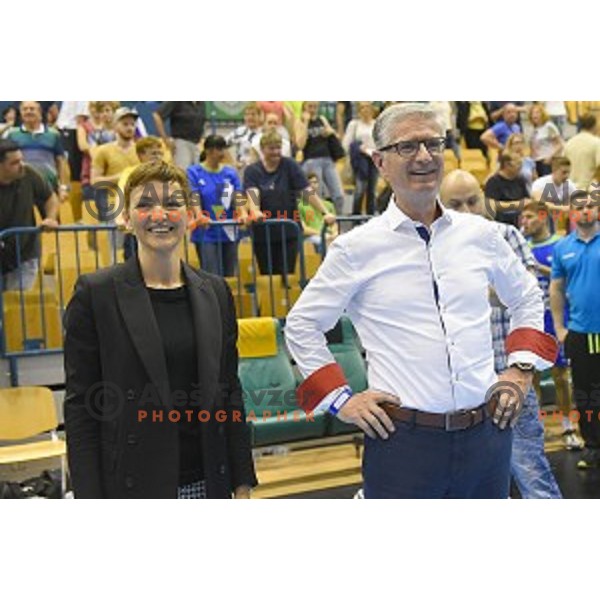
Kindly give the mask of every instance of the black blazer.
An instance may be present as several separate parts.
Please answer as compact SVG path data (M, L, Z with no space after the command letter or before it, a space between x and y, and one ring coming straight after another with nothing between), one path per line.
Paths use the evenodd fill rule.
M65 415L69 469L76 498L176 498L179 472L178 424L169 421L165 415L172 408L166 362L159 330L136 257L126 262L79 278L65 315L65 340L64 349L66 380ZM222 279L202 271L198 272L183 263L183 272L189 290L197 345L200 407L210 411L211 417L202 427L204 466L208 498L230 498L234 489L241 485L257 485L252 457L249 427L246 422L240 383L238 377L237 324L231 291ZM140 421L137 414L140 407L150 414L152 409L163 410L165 422L157 423L148 418ZM218 410L229 410L228 419L219 421L214 416ZM241 411L242 419L232 419L232 410Z

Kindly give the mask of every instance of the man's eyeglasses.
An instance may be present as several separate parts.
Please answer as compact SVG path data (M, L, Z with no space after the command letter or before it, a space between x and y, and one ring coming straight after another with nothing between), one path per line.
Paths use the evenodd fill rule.
M413 158L418 154L421 144L423 144L430 155L435 156L441 154L445 148L446 144L445 138L441 137L432 138L419 140L401 141L383 147L378 150L379 152L392 151L404 158Z

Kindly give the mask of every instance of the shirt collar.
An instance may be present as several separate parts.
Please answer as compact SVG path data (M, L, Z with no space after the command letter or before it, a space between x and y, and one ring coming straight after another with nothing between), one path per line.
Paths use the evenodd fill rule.
M409 217L397 206L394 193L392 194L387 208L384 214L390 229L395 230L400 227L410 225L415 227L422 224L421 223L414 221ZM436 228L441 226L443 223L452 224L452 217L450 211L446 210L438 197L436 202L442 214L435 220L433 224Z
M574 232L573 231L576 240L585 243L589 244L590 243L598 238L600 234L600 228L597 227L595 234L590 238L586 240L582 239L579 234L579 230L576 228Z
M24 132L29 133L34 135L37 134L41 134L45 132L45 127L43 123L41 123L37 130L36 130L32 132L28 131L23 123L21 126L21 130Z

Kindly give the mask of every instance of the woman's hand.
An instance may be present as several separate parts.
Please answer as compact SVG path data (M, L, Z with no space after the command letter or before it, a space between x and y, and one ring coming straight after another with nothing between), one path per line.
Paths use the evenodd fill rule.
M234 499L251 499L251 488L247 486L239 486L234 492Z

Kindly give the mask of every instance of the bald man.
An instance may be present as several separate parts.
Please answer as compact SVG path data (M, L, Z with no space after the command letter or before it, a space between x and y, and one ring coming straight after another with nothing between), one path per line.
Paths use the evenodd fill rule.
M539 406L535 389L531 387L525 399L522 411L515 425L511 459L511 474L523 498L540 499L558 499L562 497L544 452L544 430L539 418ZM451 171L443 180L440 189L440 196L443 203L449 209L485 216L483 193L477 180L471 173L461 170ZM510 319L506 309L499 301L495 293L491 290L490 297L493 346L496 372L500 373L506 369L507 363L505 348L505 340L510 330ZM527 242L514 226L502 223L496 223L506 240L528 270L535 273L535 261Z
M512 134L521 133L521 127L518 122L519 113L516 104L509 103L504 106L502 113L502 120L500 120L482 134L480 140L489 148L494 148L499 151L503 150L507 140Z

